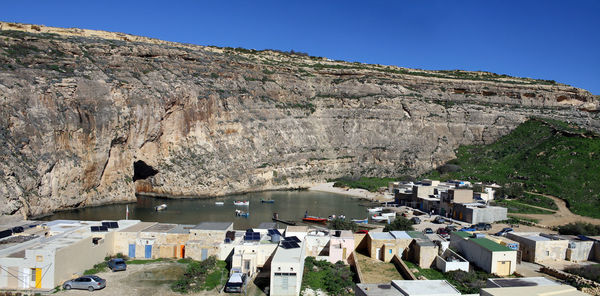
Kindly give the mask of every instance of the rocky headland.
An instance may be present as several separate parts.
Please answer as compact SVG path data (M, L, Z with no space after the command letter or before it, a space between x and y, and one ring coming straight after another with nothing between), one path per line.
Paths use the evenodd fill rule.
M599 98L584 90L552 81L512 77L485 72L449 71L427 71L388 66L345 62L284 52L209 47L175 43L118 33L7 23L0 24L0 214L30 217L61 209L135 200L135 193L184 196L212 196L251 191L307 187L330 178L352 175L369 176L394 176L423 173L453 158L459 145L491 143L530 117L535 116L561 120L600 132Z

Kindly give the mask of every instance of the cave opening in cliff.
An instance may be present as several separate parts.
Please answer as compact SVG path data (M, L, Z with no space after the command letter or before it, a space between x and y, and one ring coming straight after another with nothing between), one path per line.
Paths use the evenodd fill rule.
M140 160L134 162L134 172L133 181L139 180L146 179L157 174L159 172L151 166L147 165L144 161Z

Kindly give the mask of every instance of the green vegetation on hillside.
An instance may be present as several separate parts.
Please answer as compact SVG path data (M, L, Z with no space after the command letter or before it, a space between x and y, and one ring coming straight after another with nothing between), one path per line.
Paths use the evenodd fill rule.
M565 235L579 235L596 236L600 235L600 225L596 225L589 223L579 222L575 222L564 225L558 227L558 233Z
M354 275L349 266L340 261L334 264L327 261L319 260L309 256L305 260L304 273L302 281L302 286L301 290L303 291L307 288L310 288L314 290L321 290L326 292L330 295L354 295L352 289L354 285L353 280Z
M364 177L362 177L355 179L349 177L337 178L339 179L327 180L330 182L335 182L334 187L342 187L359 188L368 190L372 192L376 192L380 187L387 187L389 182L396 181L400 179L390 178Z
M533 207L515 200L502 200L494 201L494 204L500 206L508 208L508 213L512 213L533 214L550 214L554 213L553 211L545 210Z
M460 147L457 152L457 158L448 163L459 168L451 171L433 171L423 177L445 180L452 179L474 180L502 184L521 183L525 190L545 193L565 199L573 212L582 215L600 218L600 181L600 138L594 133L555 120L539 119L530 119L519 126L509 134L501 138L493 144L477 146L473 145Z

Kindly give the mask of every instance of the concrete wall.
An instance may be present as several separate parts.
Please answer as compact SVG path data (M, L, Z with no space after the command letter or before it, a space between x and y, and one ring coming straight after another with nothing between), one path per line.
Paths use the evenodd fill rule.
M469 239L465 239L451 232L451 241L450 246L457 249L465 259L487 272L497 274L498 261L511 261L510 274L514 273L516 266L517 252L512 250L511 251L493 252L477 244Z
M436 256L435 264L437 269L441 270L442 272L446 272L458 270L462 270L468 273L469 269L469 262L460 256L450 249L446 249L441 256ZM447 261L443 258L447 258L451 256L456 258L460 261Z
M329 262L334 263L339 261L343 261L344 263L348 263L347 259L354 250L355 247L354 242L354 237L353 236L349 237L331 237L329 248Z
M514 273L516 269L517 253L516 251L507 251L503 252L493 252L492 254L491 267L491 272L500 276L504 276L509 275ZM509 261L510 263L510 269L508 274L503 274L498 271L501 270L498 265L499 265L501 261Z
M393 256L397 255L402 258L403 254L402 253L408 248L413 239L400 239L378 240L374 240L367 234L367 247L370 258L377 258L377 249L380 249L379 257L382 261L386 262L390 262Z
M400 257L396 255L392 258L391 262L396 266L396 268L405 280L417 280L416 276L412 273L412 272Z
M450 198L452 199L454 203L469 203L473 202L473 190L471 189L448 189L448 193Z
M271 263L270 288L270 295L275 296L295 296L299 295L300 291L303 273L305 257L305 248L304 244L301 248L301 253L297 262L280 262L275 259L275 257ZM283 289L285 281L287 282L288 289ZM295 274L292 276L289 274Z
M266 261L272 256L278 245L276 244L255 244L253 245L239 245L235 246L234 251L232 258L231 269L248 274L249 276L253 276L255 272L257 272L259 268L263 267ZM250 268L246 270L244 262L247 260L250 264Z
M501 207L490 206L483 208L472 208L472 217L470 223L474 224L481 223L492 223L498 221L502 221L507 219L507 208Z
M584 261L593 260L594 254L593 255L594 241L572 241L571 243L575 245L575 248L568 248L566 251L566 259L573 262L577 262Z
M567 240L533 240L521 235L518 233L508 233L507 237L512 240L519 242L519 246L522 256L522 260L537 263L550 260L565 260L569 241Z
M438 246L424 246L414 243L410 247L415 249L414 255L415 255L412 259L419 267L424 268L431 268L438 254Z
M98 263L104 262L105 257L113 254L113 249L115 232L109 232L104 235L104 239L100 241L97 245L93 244L92 239L94 237L100 237L103 235L96 235L83 239L77 243L71 244L63 248L56 250L55 257L55 264L54 281L51 287L52 288L61 284L67 280L83 274L83 271L91 268Z

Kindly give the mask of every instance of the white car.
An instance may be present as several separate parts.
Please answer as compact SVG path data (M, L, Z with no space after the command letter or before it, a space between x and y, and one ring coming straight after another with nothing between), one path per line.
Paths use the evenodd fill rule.
M238 273L236 272L231 275L228 281L225 286L225 292L232 293L239 293L243 292L246 282L247 278L246 274L242 273Z

